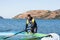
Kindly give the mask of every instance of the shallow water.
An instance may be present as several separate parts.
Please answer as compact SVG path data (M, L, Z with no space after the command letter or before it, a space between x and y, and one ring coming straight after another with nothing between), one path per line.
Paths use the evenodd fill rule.
M0 19L0 32L13 32L13 33L16 33L21 31L25 29L26 20L25 19L18 19L17 21L16 19ZM60 29L60 20L57 20L57 19L56 20L42 20L42 19L40 20L40 19L36 19L37 25L38 25L38 31L40 33L48 34L48 33L57 33L57 34L60 34L60 30L59 29ZM22 36L18 36L17 34L16 36L9 38L5 40L21 40L21 38ZM29 40L33 40L33 39L29 39ZM38 40L37 38L36 40ZM1 37L0 37L1 38ZM3 37L2 38L3 38ZM35 39L34 40L35 40Z

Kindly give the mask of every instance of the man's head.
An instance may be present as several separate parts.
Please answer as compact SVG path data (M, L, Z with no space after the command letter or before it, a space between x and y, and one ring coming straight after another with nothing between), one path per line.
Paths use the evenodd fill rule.
M32 18L30 14L28 14L27 17L28 20L31 20Z

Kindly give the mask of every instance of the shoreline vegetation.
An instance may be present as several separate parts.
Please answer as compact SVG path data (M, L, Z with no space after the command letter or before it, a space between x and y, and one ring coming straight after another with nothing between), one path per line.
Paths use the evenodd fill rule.
M14 19L26 19L27 15L29 14L36 19L60 19L60 9L52 11L48 10L31 10L17 15L12 18Z

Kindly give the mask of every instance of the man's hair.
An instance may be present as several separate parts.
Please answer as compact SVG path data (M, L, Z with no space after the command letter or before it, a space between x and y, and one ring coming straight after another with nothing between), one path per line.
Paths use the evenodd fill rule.
M32 18L30 14L26 15L31 18L28 20L32 20L33 16Z
M31 17L31 15L29 14L26 16Z

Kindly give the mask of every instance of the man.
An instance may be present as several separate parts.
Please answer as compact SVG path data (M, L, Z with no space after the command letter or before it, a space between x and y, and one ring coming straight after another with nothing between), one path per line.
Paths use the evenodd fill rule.
M30 31L33 33L37 33L37 24L33 17L32 18L30 14L27 15L26 27L25 29L27 33L28 31L29 26L31 29Z

